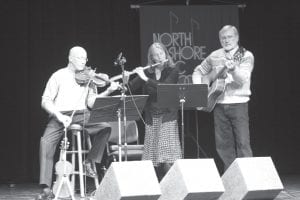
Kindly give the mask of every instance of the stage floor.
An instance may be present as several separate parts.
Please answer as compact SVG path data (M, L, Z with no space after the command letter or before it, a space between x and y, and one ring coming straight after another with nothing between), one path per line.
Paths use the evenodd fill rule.
M11 200L33 200L38 193L39 189L36 183L23 183L21 184L1 184L0 187L0 199ZM284 186L285 189L277 196L275 200L300 200L300 175L281 175L280 177ZM93 191L93 190L92 186L89 186L93 182L90 183L88 182L88 190ZM79 199L79 194L75 195L76 200ZM87 197L86 199L93 199L95 198L91 198Z

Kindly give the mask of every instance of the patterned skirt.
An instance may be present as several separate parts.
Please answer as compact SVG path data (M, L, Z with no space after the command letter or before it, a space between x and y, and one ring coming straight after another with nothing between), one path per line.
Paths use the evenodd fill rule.
M162 117L156 118L158 117L153 117L153 125L146 125L145 130L144 153L142 159L145 160L151 160L154 166L158 166L160 162L161 163L174 163L177 159L181 159L182 157L181 147L180 144L178 127L177 120L162 123Z

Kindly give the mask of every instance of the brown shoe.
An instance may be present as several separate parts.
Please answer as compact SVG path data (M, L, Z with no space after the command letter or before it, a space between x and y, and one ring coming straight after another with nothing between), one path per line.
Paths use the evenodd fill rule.
M83 164L84 168L85 168L86 176L88 176L92 178L94 178L98 176L94 169L93 170L91 162L87 161L86 160Z

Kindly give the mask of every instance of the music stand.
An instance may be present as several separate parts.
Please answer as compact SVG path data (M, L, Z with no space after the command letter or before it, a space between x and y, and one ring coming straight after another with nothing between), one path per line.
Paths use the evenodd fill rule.
M131 121L136 120L140 117L140 113L141 113L148 97L148 95L133 95L131 96L117 96L97 97L93 106L90 117L88 123L111 122L118 121L119 140L118 144L119 150L119 162L123 161L122 160L122 151L121 128L121 118L122 114L124 115L125 111L127 116L123 116L124 121L124 131L125 137L124 141L125 151L125 160L127 160L126 139L126 122L127 120ZM124 110L123 104L125 99L126 109Z
M208 88L207 84L158 84L157 91L157 100L159 107L164 108L180 108L181 112L181 123L182 145L182 152L184 158L184 109L188 110L192 110L198 107L207 107L207 102ZM199 148L199 143L196 147ZM198 137L197 142L198 144Z

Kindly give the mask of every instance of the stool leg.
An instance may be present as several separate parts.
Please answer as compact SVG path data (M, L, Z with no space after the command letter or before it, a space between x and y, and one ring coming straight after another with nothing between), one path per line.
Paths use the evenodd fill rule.
M88 150L90 150L92 148L90 136L88 134L87 136L87 140ZM94 176L94 181L96 189L98 188L99 184L98 176L96 176L95 178ZM98 175L96 167L95 162L92 162L92 167L95 171Z
M73 173L71 177L71 185L73 189L73 190L75 194L75 173ZM75 144L75 136L76 135L72 134L72 152L75 152L76 151ZM72 165L75 171L75 153L72 153L72 155L71 159Z
M79 171L80 187L80 193L81 197L82 197L86 196L83 194L85 193L84 191L84 187L83 170L82 153L81 135L81 132L79 131L77 131L77 137L78 153L78 157Z

